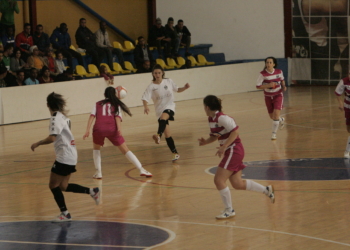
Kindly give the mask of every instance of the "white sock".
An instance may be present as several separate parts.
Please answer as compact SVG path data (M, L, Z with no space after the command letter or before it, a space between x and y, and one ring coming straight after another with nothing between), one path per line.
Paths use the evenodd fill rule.
M348 152L350 152L350 136L349 136L347 141L346 150Z
M219 190L221 197L226 209L228 209L232 210L232 202L231 197L230 190L227 185L227 187L221 190Z
M272 127L272 133L276 133L278 129L279 125L279 120L275 121L276 120L273 120Z
M66 217L69 213L68 210L64 211L62 212Z
M246 190L251 191L267 194L268 192L265 186L262 185L258 183L251 180L246 180Z
M101 171L101 157L100 150L93 150L93 158L96 171L97 169L100 173Z
M142 167L142 165L136 156L130 151L128 151L125 155L126 157L137 169L141 171Z

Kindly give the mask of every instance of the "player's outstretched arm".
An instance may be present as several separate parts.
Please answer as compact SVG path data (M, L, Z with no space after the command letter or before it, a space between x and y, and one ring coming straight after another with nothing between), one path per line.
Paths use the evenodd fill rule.
M287 89L287 87L284 80L281 82L281 83L283 91L286 91Z
M199 146L203 146L211 143L217 140L217 137L215 136L210 136L209 138L205 139L203 137L199 139L198 138Z
M342 98L342 96L340 96L336 95L336 96L338 103L339 106L338 107L340 111L344 111L344 104Z
M84 141L85 139L85 138L89 137L90 129L95 117L96 116L90 115L88 122L86 131L83 137Z
M31 146L31 150L34 151L35 149L36 148L40 146L40 145L44 145L49 144L55 141L56 139L56 135L52 135L48 136L48 137L44 139L39 141L40 142L33 143Z
M143 102L144 110L144 114L147 114L148 115L150 111L148 107L148 102L144 100L142 100Z
M188 83L187 83L183 86L185 87L178 88L178 91L177 92L179 93L184 91L189 88L190 88L190 84Z

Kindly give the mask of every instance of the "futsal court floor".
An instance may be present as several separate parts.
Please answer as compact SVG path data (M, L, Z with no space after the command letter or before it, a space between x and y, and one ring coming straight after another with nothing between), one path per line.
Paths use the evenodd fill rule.
M209 136L209 127L201 99L177 102L175 120L169 124L181 158L172 164L171 155L164 139L157 146L151 138L158 128L153 106L148 116L143 114L143 107L131 108L132 117L123 116L122 131L128 146L147 170L153 173L153 178L140 177L137 171L118 150L107 141L101 151L103 180L95 180L91 177L95 173L92 155L92 138L82 140L90 114L70 116L79 156L76 173L72 174L70 182L90 187L98 187L102 190L101 203L97 207L89 195L64 193L66 202L73 221L64 223L51 223L52 219L60 213L48 187L50 169L55 158L53 145L40 146L34 153L30 149L31 144L48 136L48 120L0 126L0 249L52 250L73 249L95 250L110 249L160 249L164 250L177 249L241 249L349 249L350 245L350 163L343 155L348 135L345 126L344 114L339 111L334 93L334 87L290 87L285 94L283 115L286 119L286 125L278 132L276 141L271 141L271 121L268 116L262 91L219 96L223 101L223 111L234 118L239 127L239 133L245 148L245 160L247 167L243 172L243 178L253 179L264 185L272 184L275 188L276 201L273 205L265 195L254 192L231 190L236 217L226 220L216 220L215 216L223 210L223 204L213 182L213 175L220 160L215 154L218 142L199 148L197 138ZM68 105L79 105L68 99Z

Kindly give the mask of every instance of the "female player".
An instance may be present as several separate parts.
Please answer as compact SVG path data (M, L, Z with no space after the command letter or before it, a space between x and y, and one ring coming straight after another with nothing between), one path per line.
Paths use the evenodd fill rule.
M280 117L280 112L283 107L283 91L287 90L284 79L283 73L281 69L276 69L277 65L277 60L273 57L267 57L265 60L265 66L264 70L260 72L256 85L257 89L264 89L265 100L266 106L270 117L273 121L272 126L272 135L271 140L276 140L277 138L276 134L279 126L283 127L285 118Z
M172 162L178 160L180 156L177 151L175 145L173 138L172 139L168 121L174 121L175 108L174 97L173 92L182 92L190 87L189 83L185 83L184 87L180 88L170 79L164 77L165 74L163 69L158 63L153 67L152 74L153 78L152 83L148 86L143 95L142 98L144 109L144 113L148 115L149 111L148 104L152 98L155 107L156 115L158 119L158 133L152 136L156 144L160 144L160 139L163 133L165 134L166 141L169 148L173 154Z
M119 149L126 157L140 172L140 176L152 177L152 174L143 168L142 165L137 158L128 148L122 135L121 130L122 110L130 116L132 116L128 107L116 97L116 91L114 87L106 87L104 95L106 99L97 102L89 118L87 128L83 137L84 141L89 135L91 126L96 117L96 120L93 129L93 156L96 172L93 176L94 179L102 179L100 147L104 145L104 139L107 138L113 143L113 145L118 147Z
M263 193L269 197L274 204L275 200L273 185L271 185L265 187L260 184L250 180L241 180L242 170L246 167L243 163L244 153L244 149L238 134L238 127L235 122L234 119L222 113L221 100L215 96L209 95L203 99L205 113L208 117L209 125L211 133L209 138L207 139L202 138L198 139L200 147L218 140L220 144L216 153L219 157L223 156L214 178L214 182L220 194L225 207L224 211L219 215L215 217L218 219L226 219L235 216L235 213L232 206L230 190L226 184L227 178L231 183L232 187L236 189L253 191Z
M336 88L335 91L339 105L339 107L340 111L344 111L346 120L347 132L350 133L350 70L348 73L348 77L341 79ZM350 158L350 137L349 135L347 142L346 149L344 153L344 158ZM344 100L343 101L341 97L344 92L345 96Z
M51 116L49 129L50 133L48 137L31 145L32 152L39 146L54 143L54 145L56 156L56 160L51 169L50 181L49 186L54 196L54 198L61 212L61 213L53 222L60 222L71 221L71 216L67 209L62 191L78 193L90 194L98 206L100 199L100 193L98 188L88 188L76 184L68 183L72 172L76 172L75 166L77 162L77 150L76 150L74 138L70 130L70 120L65 116L65 111L66 102L61 95L53 92L47 96L47 103Z

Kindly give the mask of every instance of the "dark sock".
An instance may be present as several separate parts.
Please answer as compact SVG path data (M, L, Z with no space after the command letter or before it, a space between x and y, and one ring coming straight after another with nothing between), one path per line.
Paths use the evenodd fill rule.
M178 153L176 149L174 141L172 137L168 137L170 138L166 138L166 141L168 146L172 153Z
M157 135L158 133L160 137L161 137L165 129L167 124L167 120L160 119L162 120L158 120L159 125Z
M90 194L90 188L84 187L77 184L68 184L66 191L66 192L81 193Z
M53 194L55 200L61 212L67 211L67 208L65 202L64 196L60 188L58 187L51 189L51 191Z

